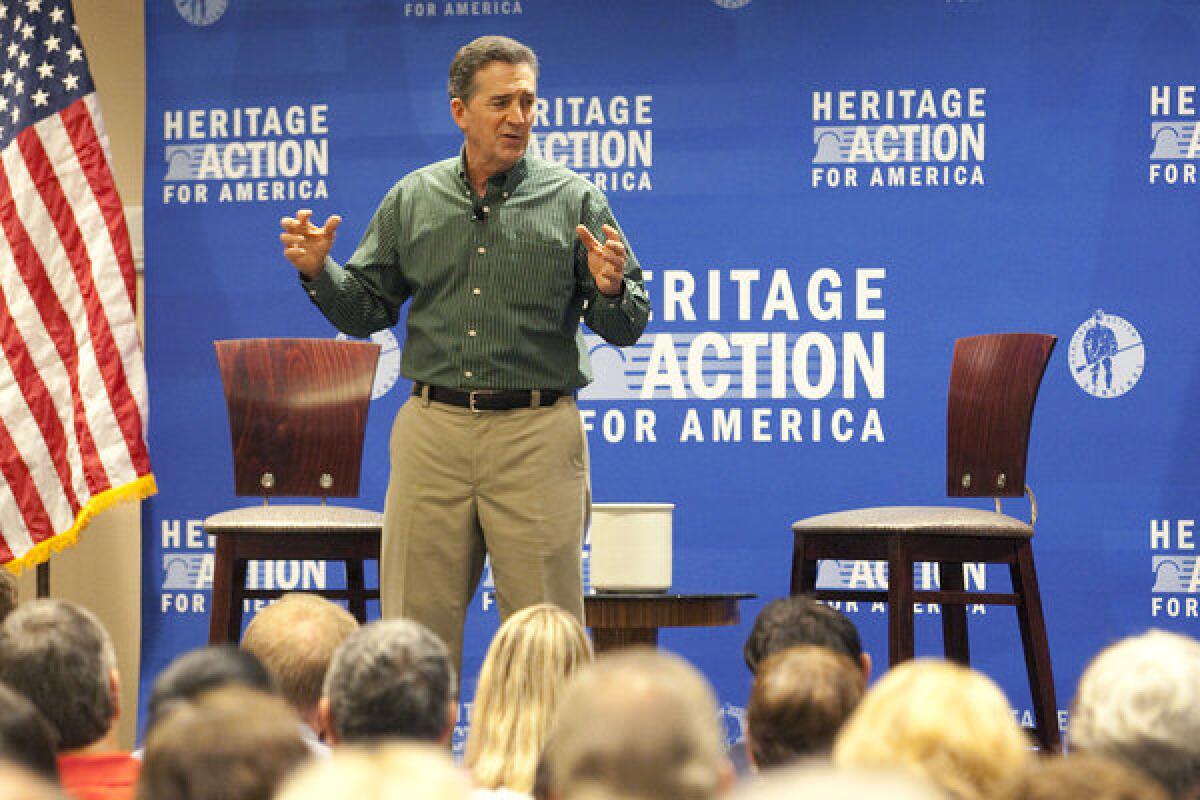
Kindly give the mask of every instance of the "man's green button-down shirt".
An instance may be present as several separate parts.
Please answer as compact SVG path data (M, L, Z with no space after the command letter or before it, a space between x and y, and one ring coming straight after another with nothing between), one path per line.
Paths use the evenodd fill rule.
M402 178L383 199L357 249L343 268L328 258L322 273L302 283L313 301L339 330L360 338L396 324L401 305L410 300L401 371L407 378L434 385L467 389L577 389L591 381L590 364L580 328L581 319L606 341L619 346L634 344L646 326L649 308L639 265L629 245L622 294L611 298L599 293L587 267L587 252L576 236L575 225L583 223L603 242L602 224L618 226L601 191L564 167L527 156L509 171L490 179L485 197L479 198L468 185L462 155L424 167Z

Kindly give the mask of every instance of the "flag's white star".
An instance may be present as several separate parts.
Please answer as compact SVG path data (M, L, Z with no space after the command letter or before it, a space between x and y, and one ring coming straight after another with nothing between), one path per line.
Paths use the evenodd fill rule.
M15 78L15 73L10 69L6 69L0 76L0 81L2 81L4 86L11 86Z
M78 88L79 75L69 74L62 79L66 90L74 90Z
M36 69L40 79L46 79L52 77L54 72L54 66L49 63L44 61Z
M7 5L0 4L0 19L7 19L8 9Z
M22 29L21 33L23 39L28 40L32 38L35 31L35 29L31 24L26 24Z
M48 104L49 94L40 89L32 95L33 102L35 107L43 106Z
M74 45L66 51L69 58L70 62L82 61L83 55L82 49L78 45Z
M24 52L22 52L18 55L18 59L17 59L19 67L23 69L29 66L30 59L30 55Z
M14 94L19 95L23 94L24 90L24 81L21 79L17 79L14 86Z
M8 110L9 103L8 99L4 97L0 97L0 111L4 111Z
M26 0L25 4L27 9L29 13L35 13L41 11L41 6L42 0Z
M22 18L18 16L14 20L14 24L13 26L14 30L19 30L23 26L24 22Z
M60 46L61 38L56 36L51 36L44 40L44 45L48 53L49 52L55 52L60 50Z
M61 23L63 21L65 14L64 10L60 7L55 7L49 14L52 23L57 24Z
M10 59L16 57L19 51L19 46L15 42L9 44L7 50L7 54Z
M14 107L12 110L10 117L11 117L11 121L15 124L19 118L20 114L19 108Z

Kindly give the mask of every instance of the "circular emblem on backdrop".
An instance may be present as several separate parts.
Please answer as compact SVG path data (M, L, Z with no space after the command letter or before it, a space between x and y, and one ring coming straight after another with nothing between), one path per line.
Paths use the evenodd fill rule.
M745 741L746 725L746 709L727 702L722 705L719 712L724 723L727 743L734 744Z
M1144 346L1139 332L1124 318L1097 309L1090 318L1077 328L1071 340L1068 355L1069 367L1076 382L1086 392L1098 398L1118 397L1132 389L1143 373L1145 362Z
M748 5L753 0L711 0L714 4L721 8L734 10L742 8Z
M174 0L174 4L177 10L186 21L195 26L209 26L218 20L226 10L229 0Z
M370 334L369 341L379 345L381 349L372 388L372 400L377 400L386 394L396 383L400 375L401 349L395 336L391 330L384 330ZM335 337L339 340L346 340L352 338L340 333Z

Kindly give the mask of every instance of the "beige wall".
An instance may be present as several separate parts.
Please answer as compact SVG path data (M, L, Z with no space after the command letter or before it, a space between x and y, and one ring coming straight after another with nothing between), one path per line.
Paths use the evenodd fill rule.
M140 644L140 585L141 545L140 503L121 505L98 516L84 532L78 546L54 556L51 562L51 594L85 604L99 615L113 636L123 681L122 704L125 711L118 731L122 745L130 748L134 735ZM74 0L74 7L105 118L111 145L117 186L126 207L141 207L144 145L145 80L143 0ZM141 254L140 213L135 213L131 226L136 253ZM33 596L32 570L21 581L23 596Z

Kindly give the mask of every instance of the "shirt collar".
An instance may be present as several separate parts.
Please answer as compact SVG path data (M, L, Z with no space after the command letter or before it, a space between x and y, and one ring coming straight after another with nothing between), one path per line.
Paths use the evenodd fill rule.
M507 194L512 194L528 172L528 154L523 154L519 161L508 171L494 175L488 181L490 186L498 187ZM471 189L467 171L467 160L465 146L460 151L458 162L457 172L460 179L467 187Z

